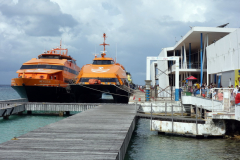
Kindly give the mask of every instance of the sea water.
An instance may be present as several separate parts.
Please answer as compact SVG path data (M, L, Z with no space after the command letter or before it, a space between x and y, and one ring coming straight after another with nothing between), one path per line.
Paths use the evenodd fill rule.
M47 125L51 123L53 123L63 119L66 117L61 117L56 114L54 115L47 115L40 112L36 112L32 115L27 115L26 112L22 115L11 115L8 120L6 120L1 117L0 118L0 143L2 143L12 139L13 138L28 133L28 132ZM21 98L18 94L14 89L12 89L10 85L0 85L0 100L18 99Z
M125 160L147 160L170 159L168 160L177 159L192 159L196 160L209 159L215 160L224 159L240 159L240 141L236 140L220 139L200 139L181 137L176 136L158 135L158 132L154 131L150 131L150 121L147 119L139 119L137 123L126 153ZM67 117L60 117L56 115L52 115L36 114L30 115L25 114L21 115L11 115L7 121L0 117L0 143L5 142L35 129L39 128L58 121ZM20 98L18 94L9 86L5 85L0 86L0 100L15 99Z
M150 131L150 120L146 119L139 119L132 137L128 147L127 152L125 156L125 160L157 160L161 159L166 160L164 159L171 160L203 160L208 159L212 160L229 159L233 160L240 159L240 141L236 140L224 139L199 139L176 136L164 135L159 135L157 131Z

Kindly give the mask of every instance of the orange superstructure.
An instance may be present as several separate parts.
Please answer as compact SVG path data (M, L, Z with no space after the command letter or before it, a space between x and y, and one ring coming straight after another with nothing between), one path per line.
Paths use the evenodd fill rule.
M79 72L80 68L76 64L76 60L72 58L72 57L68 55L68 49L61 48L61 42L60 44L60 48L55 48L51 50L39 55L38 58L33 58L29 61L25 62L17 72L18 74L18 78L13 78L11 82L11 86L19 93L22 98L28 98L29 101L33 101L60 102L62 96L67 94L66 88L68 83L74 83ZM57 86L57 91L55 90ZM35 92L32 91L35 90Z
M120 101L127 104L128 100L129 92L128 79L125 68L120 64L115 62L113 58L106 57L106 53L105 48L106 45L110 45L105 43L106 35L104 32L103 36L104 40L103 44L99 44L104 46L104 50L101 55L101 57L99 57L95 56L95 57L92 64L88 64L83 66L77 78L76 85L71 85L71 89L72 91L78 99L80 101L88 99L97 99L101 97L102 93L106 93L111 94L116 102ZM123 96L118 96L121 95Z

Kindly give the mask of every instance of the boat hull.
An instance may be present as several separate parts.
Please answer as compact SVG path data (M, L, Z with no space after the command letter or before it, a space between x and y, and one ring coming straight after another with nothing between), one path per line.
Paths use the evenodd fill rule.
M46 86L11 86L13 89L17 91L17 93L22 97L20 98L24 98L28 99L29 102L67 102L75 102L75 99L73 94L67 92L66 88L62 87Z
M130 94L129 92L129 88L126 86L107 85L81 85L75 84L77 85L70 85L70 93L74 94L76 99L76 102L92 103L97 101L102 97L102 93L109 93L113 96L115 104L116 103L128 103Z

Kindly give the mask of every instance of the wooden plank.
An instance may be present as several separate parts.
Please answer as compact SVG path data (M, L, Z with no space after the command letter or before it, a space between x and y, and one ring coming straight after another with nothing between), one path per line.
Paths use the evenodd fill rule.
M13 140L0 144L0 154L2 159L74 159L115 159L118 157L120 149L130 129L131 125L135 119L135 105L111 104L104 104L67 118L55 123L50 124L46 126L30 132L19 137L18 140ZM119 158L123 160L123 157Z

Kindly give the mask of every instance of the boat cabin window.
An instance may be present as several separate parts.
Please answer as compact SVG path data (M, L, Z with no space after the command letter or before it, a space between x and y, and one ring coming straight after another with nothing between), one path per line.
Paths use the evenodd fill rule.
M38 58L41 59L60 59L60 56L52 55L42 55Z
M102 82L119 82L117 78L82 78L81 77L80 82L89 82L89 79L97 79L101 81Z
M69 62L76 65L76 61L71 59L72 60L68 60L68 62Z
M128 86L129 81L127 80L129 79L121 79L124 85Z
M114 61L112 60L95 60L94 59L93 64L98 65L103 65L114 64Z

